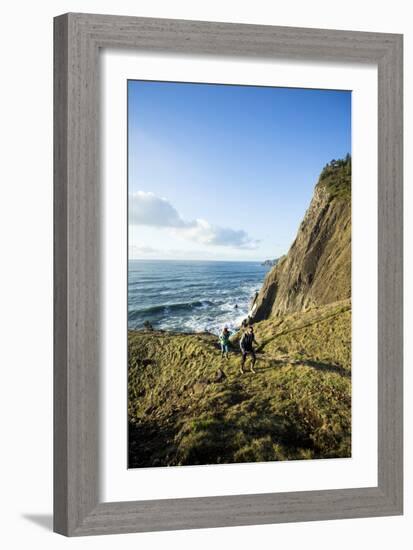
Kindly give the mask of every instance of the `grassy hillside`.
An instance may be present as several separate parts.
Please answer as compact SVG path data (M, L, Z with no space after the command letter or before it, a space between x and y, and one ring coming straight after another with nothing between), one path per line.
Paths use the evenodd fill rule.
M216 337L209 334L179 334L155 331L129 332L129 467L242 462L311 458L350 457L351 402L350 345L351 306L348 300L277 318L255 323L256 337L259 343L256 373L239 374L240 356L235 336L230 360L221 359Z

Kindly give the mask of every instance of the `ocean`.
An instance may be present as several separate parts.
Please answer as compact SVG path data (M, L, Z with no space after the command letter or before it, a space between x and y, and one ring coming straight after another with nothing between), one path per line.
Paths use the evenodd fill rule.
M209 261L130 260L128 264L128 329L141 329L145 321L149 321L155 329L183 332L198 332L207 331L217 335L226 324L230 330L238 329L243 319L247 317L252 299L261 286L269 267L257 262Z

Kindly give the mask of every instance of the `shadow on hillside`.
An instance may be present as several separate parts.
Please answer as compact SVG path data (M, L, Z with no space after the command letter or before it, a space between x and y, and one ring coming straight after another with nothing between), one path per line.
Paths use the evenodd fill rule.
M221 464L314 458L335 458L349 456L348 430L320 430L323 423L318 413L297 397L292 399L287 389L281 387L276 409L272 398L251 391L243 376L219 386L216 393L211 394L208 398L194 401L189 408L167 417L159 416L160 411L154 410L152 415L129 425L129 468L142 468L184 465ZM343 376L350 376L341 366L315 361L296 361L297 366L304 365L314 369L337 373ZM256 365L258 377L261 370L263 375L266 370L291 365L294 360L280 359L265 360L265 364L259 360Z
M338 374L341 376L349 378L351 377L351 372L340 365L326 363L314 361L309 361L307 360L302 363L306 366L308 366L320 371L324 371L331 372Z
M290 365L303 366L309 367L319 371L334 373L347 378L351 378L351 371L346 369L341 365L319 361L306 359L294 359L290 358L274 359L267 355L261 344L256 350L256 355L257 361L255 367L257 373L272 369ZM233 345L230 348L230 356L235 356L241 358L241 352L239 348ZM210 344L217 352L221 353L220 343L212 342ZM248 370L250 365L250 356L248 356L246 363L246 370Z
M340 365L322 362L311 360L281 359L270 359L265 361L268 366L264 366L260 365L258 361L255 368L257 372L277 368L284 366L292 365L299 366L304 366L312 368L319 371L328 372L334 373L347 378L351 378L351 372L347 370ZM261 357L257 356L258 360Z
M156 467L169 465L171 457L176 454L176 447L174 444L174 438L177 431L175 423L171 418L170 426L151 420L147 420L138 424L128 424L128 468L149 467Z
M347 311L352 309L349 307L345 307L337 311L328 315L323 316L319 317L315 317L300 325L289 327L288 326L279 332L270 336L270 337L262 340L259 347L263 348L269 343L274 340L280 337L305 329L312 327L328 320L329 321L339 316Z
M165 424L149 421L129 428L129 468L221 464L270 461L297 458L296 449L302 446L312 452L313 444L296 408L293 404L293 417L273 413L267 403L263 401L256 410L256 403L247 403L245 408L239 410L232 420L225 419L219 414L202 414L197 418L189 418L184 421L185 427L175 422L169 434ZM277 445L284 449L283 454L278 449ZM255 410L256 414L251 414Z

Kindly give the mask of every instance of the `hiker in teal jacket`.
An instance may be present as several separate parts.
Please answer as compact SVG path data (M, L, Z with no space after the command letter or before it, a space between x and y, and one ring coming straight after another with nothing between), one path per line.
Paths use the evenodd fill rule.
M228 360L229 358L229 349L230 343L229 339L231 335L231 333L226 326L225 326L221 333L219 337L219 341L221 346L221 356L223 359L224 355Z

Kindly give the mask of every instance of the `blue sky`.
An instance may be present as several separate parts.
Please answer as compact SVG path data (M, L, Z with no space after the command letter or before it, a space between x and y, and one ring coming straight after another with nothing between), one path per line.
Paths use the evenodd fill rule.
M128 81L129 258L240 260L260 260L277 257L287 252L296 235L298 227L310 202L317 179L324 165L351 152L351 92L345 91L134 81Z

